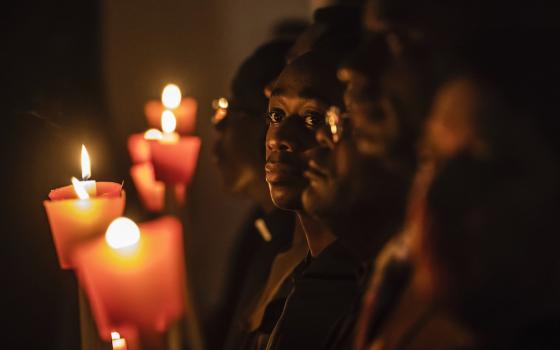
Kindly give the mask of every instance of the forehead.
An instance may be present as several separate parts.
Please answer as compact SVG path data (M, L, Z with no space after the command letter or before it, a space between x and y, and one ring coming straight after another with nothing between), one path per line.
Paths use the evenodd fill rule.
M326 60L320 60L317 53L303 55L286 66L280 75L272 91L271 99L278 97L294 97L308 99L318 99L330 103L335 103L334 99L340 99L342 90L342 84L337 80L336 75L337 65Z

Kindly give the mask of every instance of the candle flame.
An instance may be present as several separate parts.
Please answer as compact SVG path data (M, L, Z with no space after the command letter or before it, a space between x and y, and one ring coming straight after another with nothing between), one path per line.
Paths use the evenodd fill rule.
M81 161L82 179L84 180L88 180L91 176L91 163L89 155L85 145L82 144L81 155Z
M116 340L121 338L120 333L115 331L112 331L111 334L111 338L112 340Z
M226 98L222 97L218 99L215 99L212 103L212 107L215 109L227 109L229 106L229 102Z
M162 114L161 119L161 123L163 132L166 133L172 133L175 131L176 127L176 120L175 116L173 112L168 110L165 110Z
M149 129L145 132L144 137L147 140L161 140L163 137L162 132L159 130L154 128L150 128L152 129Z
M74 190L79 199L89 199L90 197L87 191L84 186L79 180L72 176L71 180Z
M161 98L164 106L169 109L174 109L178 107L181 103L182 95L180 89L177 85L173 84L169 84L163 89Z
M105 236L106 241L111 248L116 249L120 249L124 248L131 247L137 244L140 238L140 230L138 226L131 219L124 217L119 217L112 222L107 229Z

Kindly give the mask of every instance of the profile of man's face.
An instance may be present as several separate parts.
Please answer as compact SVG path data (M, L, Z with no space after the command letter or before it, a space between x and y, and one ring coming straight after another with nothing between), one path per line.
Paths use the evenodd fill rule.
M311 52L298 58L289 64L280 75L272 91L268 112L269 126L266 139L266 179L269 185L271 197L276 206L289 210L302 210L302 193L308 185L308 180L303 176L307 166L306 151L316 146L315 132L324 122L326 111L331 104L341 104L342 86L336 79L336 65L330 62L319 52Z

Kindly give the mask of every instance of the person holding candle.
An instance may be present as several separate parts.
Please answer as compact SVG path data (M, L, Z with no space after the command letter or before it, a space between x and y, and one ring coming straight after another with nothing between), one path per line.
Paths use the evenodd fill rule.
M220 308L209 324L208 345L210 349L222 349L225 343L226 349L238 349L250 343L256 328L260 325L260 321L250 324L249 319L256 311L263 307L259 304L270 302L265 298L261 298L266 285L271 286L280 282L269 281L272 266L277 255L281 253L294 254L292 266L300 262L306 254L304 239L294 239L294 218L292 213L276 209L272 203L264 177L264 152L263 143L267 126L263 117L267 107L267 101L264 91L266 85L276 78L284 66L284 56L293 43L288 40L274 40L259 47L239 68L231 84L232 95L229 99L222 98L214 102L216 110L213 121L216 132L216 138L213 149L215 158L224 186L229 193L246 197L254 201L256 207L239 234L238 244L232 257L231 269L228 273L225 291Z

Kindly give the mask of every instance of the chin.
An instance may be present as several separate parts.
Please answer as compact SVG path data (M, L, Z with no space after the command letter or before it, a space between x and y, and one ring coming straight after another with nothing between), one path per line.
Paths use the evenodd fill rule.
M297 211L302 210L301 190L292 188L291 186L281 186L273 185L269 184L270 192L272 201L276 207L284 210Z

